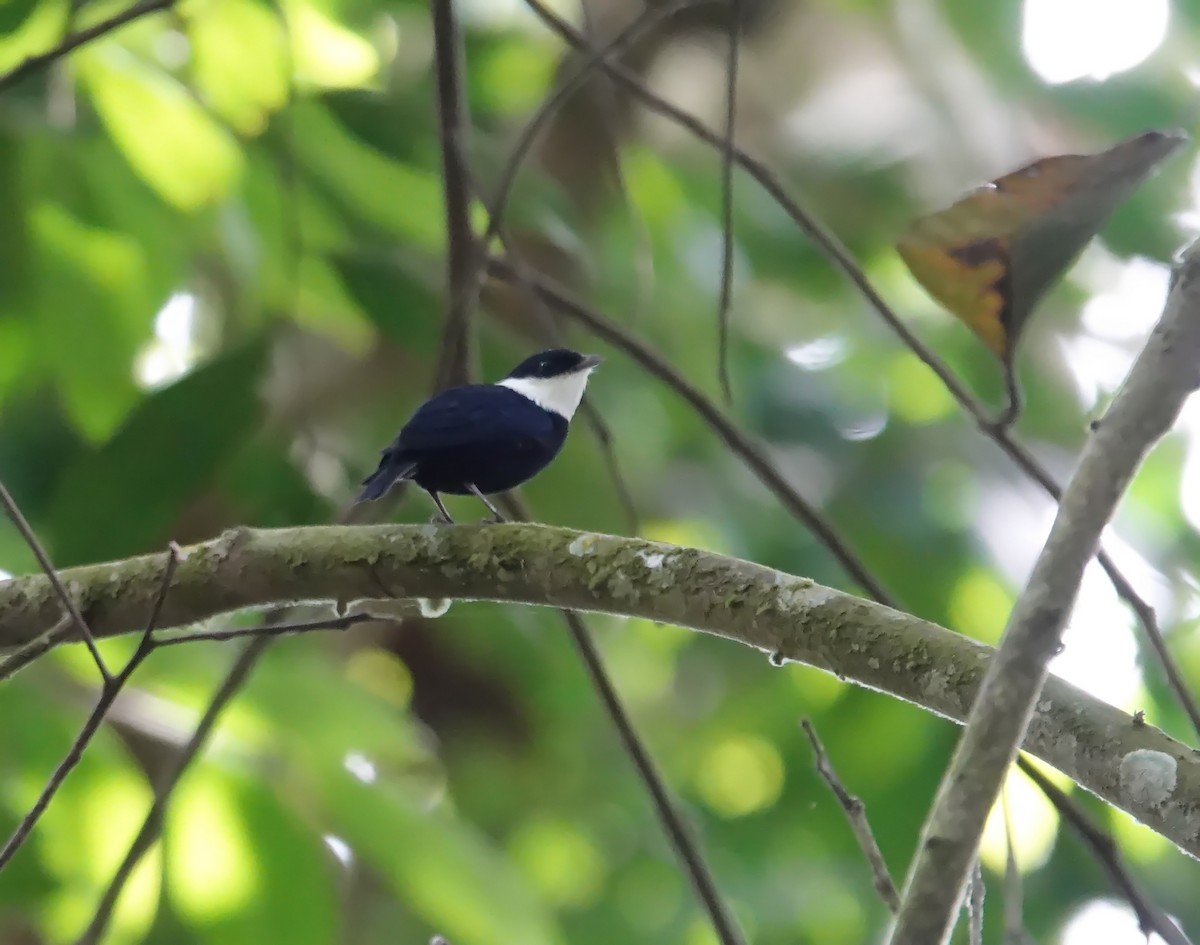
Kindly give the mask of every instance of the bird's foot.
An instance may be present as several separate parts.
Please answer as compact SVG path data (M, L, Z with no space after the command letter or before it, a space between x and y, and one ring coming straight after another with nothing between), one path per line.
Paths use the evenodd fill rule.
M455 524L453 520L447 516L444 516L438 513L434 513L431 517L429 521L430 524L442 526L445 525L451 525Z

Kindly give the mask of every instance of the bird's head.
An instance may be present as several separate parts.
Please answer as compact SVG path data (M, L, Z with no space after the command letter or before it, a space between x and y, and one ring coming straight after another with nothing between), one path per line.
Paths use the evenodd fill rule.
M547 349L520 362L499 384L521 394L543 408L570 420L579 404L591 372L603 360L599 355L581 354L565 348Z

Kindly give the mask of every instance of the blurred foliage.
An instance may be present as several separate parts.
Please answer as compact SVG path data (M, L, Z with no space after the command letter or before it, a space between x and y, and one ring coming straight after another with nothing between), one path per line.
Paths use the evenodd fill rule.
M417 0L186 0L125 27L0 94L0 473L61 566L102 560L212 536L227 526L328 523L429 386L441 324L443 235L428 6ZM415 943L438 931L456 945L712 941L554 613L478 604L441 618L277 644L174 799L163 842L130 883L110 935L112 943ZM747 4L738 136L850 246L877 287L985 400L1000 405L1001 380L984 347L918 289L891 247L910 220L1039 155L1100 149L1148 127L1193 123L1200 22L1193 5L1175 0L1169 37L1109 77L1049 84L1029 63L1021 32L1032 1L760 0ZM958 411L951 399L763 192L740 172L735 179L734 415L834 522L907 609L993 643L1049 524L1052 507ZM797 718L811 715L844 782L865 800L886 858L902 874L956 728L882 695L675 628L597 617L591 620L622 695L708 849L715 873L756 944L871 942L886 918L843 818L815 774ZM508 219L523 253L665 354L679 370L715 398L720 199L717 155L605 83L591 81L549 126L517 184ZM66 942L79 932L144 813L152 781L190 730L232 654L218 643L158 651L0 882L0 942ZM1027 329L1018 368L1029 402L1019 435L1062 478L1161 305L1169 259L1195 221L1196 151L1190 145L1124 206ZM572 343L610 356L591 386L648 536L718 550L844 586L839 568L673 393L618 354L563 324ZM1195 416L1149 461L1119 516L1118 558L1155 605L1190 678L1200 678L1194 560L1200 549ZM484 186L497 179L520 124L575 62L517 1L472 0L464 9L473 166ZM71 649L0 685L0 827L8 834L81 725L96 680L86 655ZM1188 733L1152 662L1143 674L1130 618L1103 580L1089 576L1058 670L1183 737ZM1074 910L1107 893L1100 872L1021 781L1010 794L1029 928L1039 942L1057 941ZM674 18L626 53L651 86L720 126L725 11L711 2ZM562 457L524 491L542 521L620 532L627 526L594 434L579 421ZM0 1L0 70L121 9L109 1ZM1125 817L1095 809L1113 825L1147 887L1195 933L1200 927L1193 865ZM519 292L489 285L478 322L485 377L494 379L545 339L540 315ZM634 0L589 0L587 23L606 37L637 11ZM0 527L0 568L25 573L35 564L15 531ZM988 878L999 891L1004 831L988 831ZM395 515L422 522L431 510L415 495ZM1066 22L1060 44L1097 52ZM988 937L999 935L999 895L988 912ZM620 141L620 188L611 174L613 135Z

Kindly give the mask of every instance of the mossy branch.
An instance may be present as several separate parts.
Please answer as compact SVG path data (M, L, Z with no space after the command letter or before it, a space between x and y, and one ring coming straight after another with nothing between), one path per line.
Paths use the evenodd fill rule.
M926 621L792 575L722 555L648 541L541 526L516 524L481 526L338 526L267 530L237 529L208 542L184 548L160 617L160 626L186 625L233 610L291 602L370 601L417 598L500 601L639 617L720 636L788 660L800 661L902 699L959 722L966 718L993 649ZM1123 809L1188 852L1200 857L1200 759L1185 745L1055 677L1049 677L1023 747L1108 802ZM139 630L159 589L163 566L160 555L65 570L60 573L97 638ZM39 574L0 583L0 648L24 645L59 624L61 605L48 580ZM1175 786L1164 796L1122 785L1122 761L1133 751L1161 751L1176 768Z

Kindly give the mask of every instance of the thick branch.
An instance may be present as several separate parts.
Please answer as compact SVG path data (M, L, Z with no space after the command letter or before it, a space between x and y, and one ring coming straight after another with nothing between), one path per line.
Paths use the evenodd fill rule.
M1005 774L1018 749L1080 586L1085 567L1095 553L1102 533L1149 448L1171 428L1188 396L1200 385L1200 246L1197 242L1182 258L1162 317L1113 402L1084 449L1075 473L1063 493L1057 516L1024 591L1013 610L1001 644L983 682L979 696L924 827L921 844L911 870L892 940L893 945L931 945L948 940L983 827Z
M825 670L911 702L959 722L965 719L994 651L987 646L901 612L769 568L707 552L646 541L531 525L447 526L340 526L232 531L212 541L185 548L160 620L162 627L190 623L235 609L301 600L380 599L389 596L504 601L640 617L710 633ZM1055 677L1048 678L1023 746L1108 802L1122 808L1193 855L1200 856L1200 759L1182 744ZM139 629L156 592L162 565L158 555L63 571L93 632L100 638ZM0 646L21 646L59 621L58 599L45 576L27 576L0 583ZM1122 778L1121 760L1140 748L1162 753L1175 766L1176 788L1164 799Z

